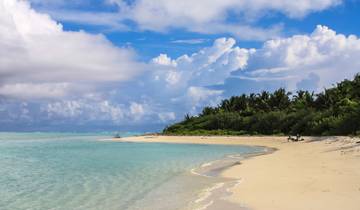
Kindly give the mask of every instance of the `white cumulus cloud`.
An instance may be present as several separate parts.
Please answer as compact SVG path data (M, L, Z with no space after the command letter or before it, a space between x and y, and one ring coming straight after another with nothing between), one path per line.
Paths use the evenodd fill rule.
M318 79L312 79L317 82L315 90L317 91L329 86L345 78L350 79L360 70L360 62L358 58L360 55L360 41L356 36L352 35L347 36L339 34L325 26L318 25L314 31L308 35L297 35L287 38L270 40L264 43L263 47L259 49L249 58L247 67L244 71L240 73L241 76L256 80L276 80L281 79L286 82L289 89L296 89L298 83L311 77L311 78L318 77Z
M182 83L186 85L203 86L213 85L223 83L225 79L229 77L231 72L242 69L247 65L248 56L255 51L252 49L246 49L235 46L236 42L233 38L222 38L215 40L212 46L201 50L191 55L184 55L174 59L169 58L166 54L162 54L158 57L153 59L153 63L156 64L160 71L154 71L155 78L163 78L168 84Z
M26 92L30 98L38 93L42 97L68 94L72 83L76 83L76 86L90 84L108 82L125 81L137 75L141 70L141 64L136 62L136 56L132 50L123 48L116 47L102 35L94 35L81 31L76 32L72 31L65 31L61 25L53 20L48 15L39 13L32 9L28 2L16 0L1 0L0 6L0 95L21 95L22 99ZM70 85L61 85L70 83ZM22 88L24 92L20 93Z

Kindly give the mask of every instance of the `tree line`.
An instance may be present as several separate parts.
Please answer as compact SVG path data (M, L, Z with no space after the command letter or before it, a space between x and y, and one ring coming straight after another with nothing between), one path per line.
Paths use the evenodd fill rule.
M307 91L300 90L293 94L281 88L271 93L266 91L256 94L254 93L246 95L234 96L228 99L222 100L218 106L214 107L205 107L198 116L194 116L186 115L183 121L174 124L167 127L163 130L163 134L182 135L240 135L244 134L257 135L257 134L268 135L360 135L360 74L357 74L353 80L345 80L317 94Z

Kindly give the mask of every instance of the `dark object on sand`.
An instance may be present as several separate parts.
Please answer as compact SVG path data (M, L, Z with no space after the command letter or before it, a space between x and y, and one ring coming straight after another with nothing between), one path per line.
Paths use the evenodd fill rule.
M358 144L360 144L360 141L355 142Z
M120 134L117 133L114 137L115 138L121 138Z
M291 136L289 136L287 140L290 141L296 142L300 141L304 141L304 138L300 138L302 137L298 134L296 136L296 138L295 138Z

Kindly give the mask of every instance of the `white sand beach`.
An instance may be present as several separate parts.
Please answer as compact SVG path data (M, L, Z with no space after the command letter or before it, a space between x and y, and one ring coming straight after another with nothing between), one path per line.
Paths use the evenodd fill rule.
M249 136L237 137L213 136L209 137L193 136L140 136L117 139L113 141L148 142L185 143L210 144L251 145L271 147L277 149L272 153L254 157L245 160L240 164L229 168L222 172L221 176L241 180L240 184L230 190L232 194L224 199L240 206L256 210L329 210L360 210L360 139L347 137L306 137L304 142L287 142L286 137L279 137L271 136L263 137Z

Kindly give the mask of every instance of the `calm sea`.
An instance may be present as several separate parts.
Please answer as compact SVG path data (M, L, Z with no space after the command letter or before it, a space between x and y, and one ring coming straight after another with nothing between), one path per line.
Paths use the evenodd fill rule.
M258 152L260 148L237 146L207 145L175 144L147 143L127 143L98 141L112 136L105 134L43 133L0 133L0 210L46 210L50 209L55 210L93 210L158 209L183 209L205 188L212 184L214 180L191 174L190 170L210 161L220 159L230 155ZM122 135L132 135L128 133Z

